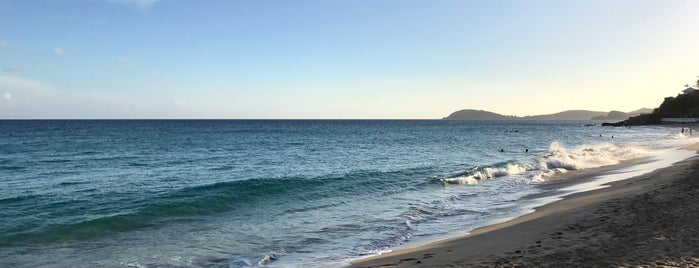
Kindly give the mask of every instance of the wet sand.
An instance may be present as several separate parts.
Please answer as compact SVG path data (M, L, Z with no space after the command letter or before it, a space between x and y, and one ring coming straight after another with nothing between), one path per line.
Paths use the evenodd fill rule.
M467 236L441 241L418 247L391 252L375 257L352 262L352 267L584 267L625 267L629 266L658 267L699 267L699 157L693 157L666 168L660 169L644 175L612 183L611 187L570 195L559 201L537 208L535 212L507 222L478 229ZM686 149L699 150L699 143Z

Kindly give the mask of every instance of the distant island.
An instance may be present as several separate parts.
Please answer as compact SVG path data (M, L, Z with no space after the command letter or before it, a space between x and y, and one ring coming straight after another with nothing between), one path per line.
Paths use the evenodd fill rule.
M627 113L618 111L603 112L601 111L577 110L570 110L557 113L540 115L528 116L521 117L517 116L504 115L488 111L472 109L466 109L457 111L452 113L448 116L443 118L445 120L625 120L631 117L647 113L651 113L654 110L647 108L643 108L638 110Z
M685 84L684 89L675 97L666 97L658 108L652 109L644 108L626 113L619 111L612 111L608 112L584 110L569 110L557 113L522 117L509 115L504 115L488 111L472 109L465 109L454 112L442 119L447 120L604 120L608 121L613 120L623 120L613 123L606 122L601 125L612 126L651 125L665 123L699 123L699 80L697 80L695 87Z

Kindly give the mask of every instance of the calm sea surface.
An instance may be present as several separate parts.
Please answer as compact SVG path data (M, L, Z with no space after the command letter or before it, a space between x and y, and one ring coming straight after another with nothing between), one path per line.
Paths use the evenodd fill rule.
M597 126L593 121L374 121L276 120L70 121L0 121L0 267L54 266L63 267L218 267L339 266L351 259L374 254L397 246L441 237L529 213L532 201L525 196L542 192L541 184L566 170L598 167L652 154L658 150L681 146L689 141L678 128L656 127L610 128Z

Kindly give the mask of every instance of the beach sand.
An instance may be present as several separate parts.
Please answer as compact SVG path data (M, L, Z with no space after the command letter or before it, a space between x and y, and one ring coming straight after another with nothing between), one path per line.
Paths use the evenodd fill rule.
M570 195L559 201L537 208L535 212L507 222L474 230L470 235L403 250L395 251L378 256L353 262L352 267L584 267L699 267L699 157L693 157L666 168L660 169L644 175L612 183L611 187ZM690 150L699 150L699 144L695 144Z

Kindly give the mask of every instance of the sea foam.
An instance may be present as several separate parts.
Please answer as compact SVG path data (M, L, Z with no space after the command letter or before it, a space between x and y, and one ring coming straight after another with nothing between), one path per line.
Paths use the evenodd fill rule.
M476 184L483 180L501 177L507 177L523 175L526 182L541 182L557 174L564 173L570 170L576 170L592 168L618 164L624 161L633 159L647 155L646 151L640 148L631 146L621 146L609 143L589 144L582 145L571 150L566 148L558 142L552 142L549 147L549 153L534 159L529 163L510 163L503 165L497 165L489 167L477 168L472 172L454 177L444 178L439 181L443 184Z
M525 164L507 164L500 167L497 166L480 168L476 168L474 172L464 175L448 178L444 178L440 180L441 183L446 184L476 184L482 180L495 178L522 174L529 171L533 169L531 165Z

